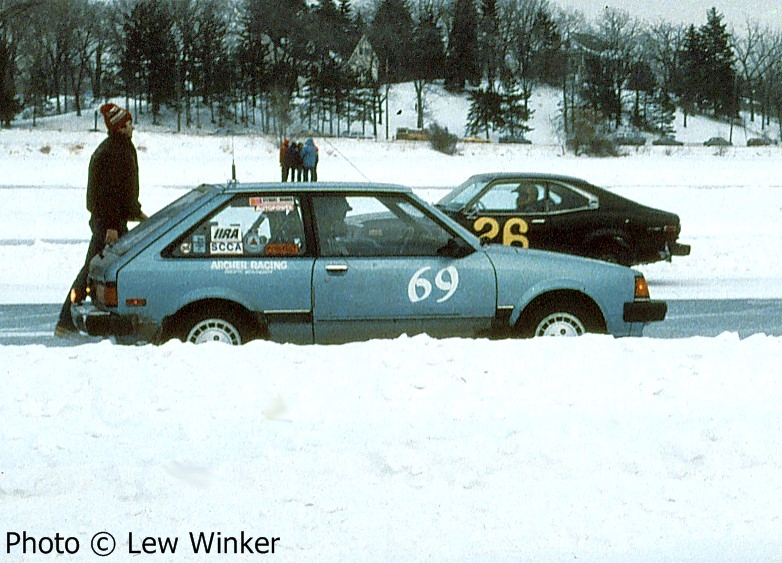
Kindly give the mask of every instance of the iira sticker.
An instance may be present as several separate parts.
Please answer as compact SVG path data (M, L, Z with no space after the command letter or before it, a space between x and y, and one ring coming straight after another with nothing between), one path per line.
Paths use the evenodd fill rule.
M227 255L238 255L243 254L243 248L241 230L241 226L237 224L233 224L229 226L212 226L211 231L210 254Z

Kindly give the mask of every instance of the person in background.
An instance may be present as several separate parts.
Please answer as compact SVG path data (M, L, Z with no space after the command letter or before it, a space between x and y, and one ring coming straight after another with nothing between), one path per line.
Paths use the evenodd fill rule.
M113 243L128 231L127 222L132 221L142 221L146 219L139 202L139 183L137 154L132 138L134 128L131 115L127 110L111 103L102 105L100 110L109 134L94 151L89 164L86 206L91 215L89 223L92 234L84 264L78 274L62 307L55 331L55 336L62 337L77 331L71 315L71 304L81 304L87 295L89 267L90 261L108 245Z
M310 137L305 142L301 152L301 155L303 167L303 179L305 182L310 181L317 182L317 177L316 168L318 160L318 154L317 149L312 138Z
M287 182L289 174L290 169L286 162L286 152L289 147L290 143L289 139L285 138L280 148L279 153L279 161L281 169L281 182Z
M297 182L303 182L304 168L302 158L303 142L296 142L297 150L297 157L296 166Z
M285 153L284 161L286 166L290 173L290 181L294 183L297 179L296 177L299 159L298 147L296 141L290 141Z

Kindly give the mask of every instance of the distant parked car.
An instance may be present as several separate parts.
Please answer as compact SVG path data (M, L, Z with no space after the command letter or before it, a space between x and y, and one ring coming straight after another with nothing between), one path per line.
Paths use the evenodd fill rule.
M756 138L751 138L747 140L747 146L749 147L768 146L773 144L771 140L767 138L755 137Z
M659 146L682 146L684 143L675 139L674 137L670 136L663 136L659 138L652 141L652 145Z
M524 137L516 136L506 136L508 135L499 137L498 142L502 144L532 144L532 141Z
M721 137L710 137L707 141L703 142L704 146L713 147L723 147L732 146L731 142Z
M160 342L173 338L195 343L215 341L240 344L255 338L301 343L334 343L424 333L437 337L493 337L574 336L589 332L626 336L641 335L645 324L665 318L666 302L651 300L644 276L630 268L566 255L486 244L404 187L366 184L231 184L196 188L137 226L90 263L91 301L71 307L78 327L91 335L113 335L136 341Z
M687 256L691 246L677 242L681 229L679 217L672 213L645 206L593 185L581 179L558 175L527 173L489 173L473 176L442 198L436 206L486 241L586 256L626 265L632 265L668 260L673 256Z
M642 146L646 144L647 138L640 134L624 133L626 134L618 134L613 138L613 142L617 145Z

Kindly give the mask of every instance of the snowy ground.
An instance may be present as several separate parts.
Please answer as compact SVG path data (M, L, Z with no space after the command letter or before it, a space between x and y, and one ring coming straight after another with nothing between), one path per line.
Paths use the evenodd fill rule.
M178 537L176 555L159 555L151 560L204 560L192 550L188 533L277 537L274 556L281 561L628 561L762 561L782 558L782 380L782 339L760 334L743 339L728 333L712 338L616 340L602 335L569 340L487 342L420 337L337 346L296 346L256 342L239 349L171 343L158 347L120 347L107 342L64 348L0 346L0 443L0 553L13 560L46 558L10 545L18 535L77 538L80 551L69 560L90 560L92 536L107 530L117 539L110 561L144 555L143 537ZM321 139L321 179L396 182L415 186L430 199L474 172L497 170L542 170L578 175L637 200L681 214L684 241L693 245L693 256L643 268L655 298L781 297L782 160L779 147L708 149L695 143L716 134L711 130L689 131L693 142L682 148L646 147L617 160L564 157L552 139L531 146L463 145L459 156L447 157L416 143ZM92 117L34 129L0 130L0 262L0 303L60 303L85 252L88 233L83 189L89 155L104 134L89 132ZM221 135L183 136L147 129L141 124L137 131L144 209L151 213L197 182L225 180L230 175L232 139ZM232 142L239 180L276 180L276 147L270 139L238 134Z

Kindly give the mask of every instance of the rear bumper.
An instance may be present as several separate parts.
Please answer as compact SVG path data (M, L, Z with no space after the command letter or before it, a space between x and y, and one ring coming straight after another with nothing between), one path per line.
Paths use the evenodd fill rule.
M673 243L670 248L670 254L673 256L688 256L691 250L691 246L687 244Z
M72 305L71 310L71 314L74 322L79 331L84 332L91 336L127 336L135 334L136 332L132 319L109 312L101 310L90 304L82 304L80 305Z
M637 301L624 304L623 315L623 321L630 323L642 323L655 322L664 320L667 313L667 303L663 301Z

